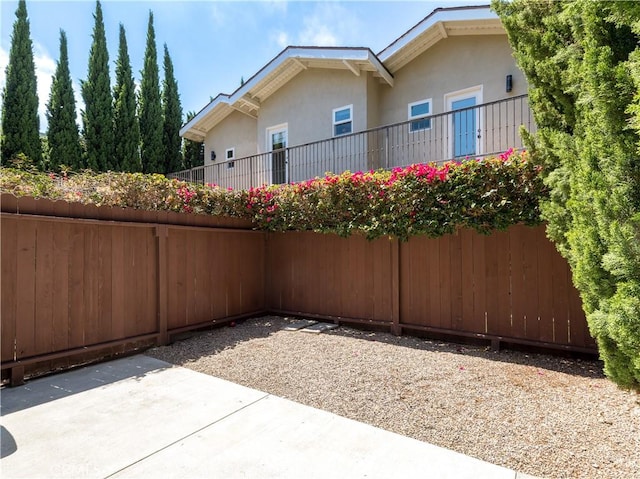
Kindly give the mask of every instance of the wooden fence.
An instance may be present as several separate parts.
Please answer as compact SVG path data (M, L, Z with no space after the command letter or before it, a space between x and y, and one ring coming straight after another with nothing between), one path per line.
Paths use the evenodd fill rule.
M572 284L569 266L545 235L544 227L515 226L506 231L485 236L466 229L437 239L414 237L404 244L392 239L380 239L370 242L361 237L341 238L304 232L269 235L267 242L267 307L274 312L328 319L339 322L355 322L387 327L397 334L407 331L423 331L445 335L466 336L490 340L498 347L500 342L524 344L582 352L594 352L597 346L589 334L579 296Z
M381 326L399 334L405 331L422 331L585 352L596 352L567 264L544 235L544 229L518 226L485 237L468 230L438 239L416 237L405 243L385 238L370 242L359 236L347 238L304 232L268 234L251 230L252 224L234 219L170 213L106 208L1 195L1 358L3 375L20 384L25 373L67 367L93 355L126 351L151 344L165 344L171 334L270 312Z
M21 382L25 372L65 366L65 360L70 357L76 362L92 356L95 352L127 350L141 344L165 344L170 334L262 313L264 309L264 233L251 231L251 223L198 216L96 207L2 195L1 244L1 355L3 371L9 370L14 384Z

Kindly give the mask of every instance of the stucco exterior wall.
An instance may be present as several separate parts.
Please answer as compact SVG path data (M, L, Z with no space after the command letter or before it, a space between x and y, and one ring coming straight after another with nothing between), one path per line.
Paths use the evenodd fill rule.
M287 123L288 129L288 146L294 146L332 137L333 130L332 113L333 109L353 104L353 132L360 131L367 128L367 74L363 72L359 77L349 71L343 70L315 69L311 68L300 73L279 90L263 102L258 114L257 131L258 151L262 152L267 151L266 129L270 127Z
M256 127L257 121L249 116L237 111L236 110L208 132L204 142L205 146L205 166L213 164L211 160L211 150L215 151L216 155L216 163L225 162L225 151L230 148L235 148L235 157L240 158L256 154L257 150L256 135Z
M453 36L440 41L394 74L394 88L381 85L379 98L380 126L408 120L408 104L422 99L432 99L432 112L437 114L445 111L445 94L482 84L482 102L488 102L527 93L527 85L523 74L516 65L506 35L486 35L482 36ZM513 75L513 89L509 94L505 90L505 79L508 74Z

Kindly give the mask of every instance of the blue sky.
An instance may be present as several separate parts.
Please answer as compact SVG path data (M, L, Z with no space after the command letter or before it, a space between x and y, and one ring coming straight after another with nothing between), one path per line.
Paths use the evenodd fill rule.
M184 112L198 111L208 103L210 97L222 93L231 93L239 86L241 78L248 79L288 45L351 46L368 47L377 53L431 12L438 7L489 3L489 0L444 1L300 1L268 0L248 2L242 1L139 1L103 0L102 6L109 53L112 87L117 56L119 23L124 24L135 80L139 83L145 47L149 10L153 11L160 71L162 81L162 44L167 43L173 62ZM45 129L44 110L59 53L59 30L65 30L69 45L70 68L79 109L83 107L79 90L80 80L86 78L95 7L95 1L26 0L37 72L41 119L41 130ZM4 80L17 1L1 0L0 5L0 85Z

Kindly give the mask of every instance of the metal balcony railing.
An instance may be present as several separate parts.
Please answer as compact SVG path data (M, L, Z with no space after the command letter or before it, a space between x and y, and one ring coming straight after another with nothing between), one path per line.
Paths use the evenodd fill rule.
M324 175L328 172L337 173L385 169L417 163L432 162L442 163L448 160L489 156L501 153L510 148L521 149L523 145L519 132L522 125L530 132L536 129L527 94L506 99L367 130L333 138L199 167L170 174L169 177L202 184L211 183L227 188L244 189L269 184L298 182Z

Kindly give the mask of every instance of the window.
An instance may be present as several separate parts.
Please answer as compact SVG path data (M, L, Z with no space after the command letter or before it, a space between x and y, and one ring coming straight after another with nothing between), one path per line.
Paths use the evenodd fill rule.
M338 136L348 134L352 132L352 115L353 105L350 105L339 108L333 110L333 132L334 136Z
M227 168L230 169L235 167L235 162L233 161L235 158L235 149L233 148L229 148L231 149L227 149L225 155L225 159L227 163Z
M414 132L431 128L431 121L428 117L431 113L431 99L427 99L411 103L408 106L408 120L415 120L410 123L410 132Z

